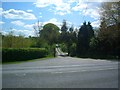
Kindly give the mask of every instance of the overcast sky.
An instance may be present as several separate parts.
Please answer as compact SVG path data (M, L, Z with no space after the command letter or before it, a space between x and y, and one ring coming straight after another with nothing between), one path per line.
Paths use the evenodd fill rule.
M101 2L83 2L83 0L36 0L36 2L2 2L2 5L0 9L0 15L2 18L2 20L0 22L0 28L2 25L2 33L5 34L6 34L12 30L13 32L14 30L14 34L17 35L21 34L25 36L30 36L28 35L34 36L35 33L34 32L33 26L39 19L40 23L43 23L43 25L47 23L53 23L60 27L61 27L63 19L65 19L67 22L68 26L75 25L73 26L79 28L81 24L85 21L90 21L93 27L99 27L99 20L100 14L99 16L100 6Z

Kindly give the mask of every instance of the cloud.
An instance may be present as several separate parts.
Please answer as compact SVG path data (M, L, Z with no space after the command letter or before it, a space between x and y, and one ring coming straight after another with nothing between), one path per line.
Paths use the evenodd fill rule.
M39 16L39 18L42 18L44 16Z
M62 22L57 20L56 18L52 18L47 21L43 22L39 22L39 25L44 26L46 24L50 23L54 24L60 28L61 28L62 24ZM69 21L65 21L67 22L67 26L70 27L71 27L72 23ZM33 26L38 26L38 22L37 22L33 24L31 25Z
M50 0L38 0L33 4L37 5L35 6L41 8L49 6L49 4L51 4Z
M62 16L68 14L69 14L73 11L81 12L79 13L81 14L82 13L84 15L88 15L88 13L91 14L91 17L96 19L96 18L100 17L99 16L97 12L97 9L95 5L90 3L88 0L83 1L81 0L37 0L34 4L36 7L41 8L51 6L52 8L53 9L48 9L53 12L55 13L53 14L61 15ZM91 13L92 12L94 13Z
M33 29L34 24L28 24L24 25L24 28L29 29Z
M33 30L21 29L14 29L16 28L12 29L12 30L8 32L9 31L3 31L2 29L1 33L4 35L10 34L8 33L12 31L13 33L13 35L17 36L22 35L26 37L33 36L35 36L35 31Z
M63 0L36 0L36 2L34 3L36 7L37 7L41 8L46 7L51 5L60 6L63 4Z
M56 25L60 28L61 28L62 24L63 23L59 21L55 18L51 18L51 19L45 22L43 22L43 26L44 25L48 23L52 23ZM66 21L68 27L71 27L72 24L73 26L72 22L68 21Z
M52 6L52 9L49 10L53 12L56 14L60 15L64 15L70 13L71 10L69 9L71 9L70 4L72 2L66 2L66 0L62 1L64 0L38 0L34 3L36 7L41 8L49 6Z
M80 1L77 5L72 8L72 10L77 11L82 11L84 8L84 10L88 8L88 5L85 3L81 2Z
M60 29L61 23L62 22L59 22L56 18L52 18L47 21L43 22L38 21L40 22L39 23L37 22L33 24L32 25L36 27L39 26L37 25L44 26L46 24L51 23L57 25Z
M33 36L35 36L35 34L34 30L23 30L25 29L21 30L17 29L13 29L11 30L15 33L13 34L17 36L22 35L26 37Z
M0 17L2 15L3 9L4 8L0 8Z
M11 23L18 26L24 26L26 24L23 22L18 20L16 21L12 21Z
M0 33L2 33L2 35L7 35L9 33L6 31L0 30Z
M4 24L6 22L0 21L0 25Z
M35 24L25 24L24 22L17 20L18 21L13 21L10 23L17 25L17 26L21 26L25 28L26 29L16 29L18 28L14 29L16 28L12 29L12 30L15 36L17 36L22 35L26 37L31 36L36 36L36 32L33 28L33 26L37 26L38 25L38 22L34 23ZM56 25L60 28L61 28L62 22L58 21L56 18L52 18L47 21L43 22L39 22L39 26L40 25L44 26L44 25L48 23L52 23ZM6 35L6 34L10 33L7 31L3 31L2 34ZM68 26L72 25L72 23L68 21L66 21Z
M19 19L28 20L32 20L36 19L35 15L31 13L26 12L22 10L8 9L10 10L3 11L2 13L5 18L10 19Z
M89 16L95 19L99 19L100 16L99 13L97 9L89 9L85 11L83 11L83 15L88 16Z
M71 11L70 3L60 2L62 3L57 4L54 8L53 10L55 14L62 15L68 14L72 12Z
M33 29L33 25L35 24L26 24L23 22L18 20L16 21L12 21L11 23L18 26L21 26L27 29Z
M32 12L34 11L32 10L27 10L27 12L31 13Z
M61 22L60 22L55 18L53 18L43 23L43 25L47 24L48 23L52 23L56 25L60 28L61 26Z
M82 14L86 16L90 16L90 17L95 19L99 19L100 15L99 14L99 9L100 11L99 6L96 6L95 3L79 2L79 3L75 5L77 6L72 7L73 12L74 11L77 11L81 13L79 14Z
M90 24L94 27L99 27L100 25L100 21L98 20L93 22Z

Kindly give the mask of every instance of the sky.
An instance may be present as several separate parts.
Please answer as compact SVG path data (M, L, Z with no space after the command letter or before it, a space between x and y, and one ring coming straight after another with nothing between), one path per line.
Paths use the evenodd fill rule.
M33 2L0 2L2 3L0 7L0 15L1 17L0 26L2 34L7 34L12 31L13 31L14 35L22 35L27 37L30 36L35 36L35 31L33 28L33 26L37 26L38 19L40 24L44 25L48 23L52 23L56 25L60 28L62 25L63 20L66 20L69 28L72 24L74 27L75 28L80 28L80 27L85 20L86 22L90 21L92 26L95 27L99 27L100 23L99 21L100 17L99 13L100 9L100 6L101 2L83 2L83 0L37 0Z

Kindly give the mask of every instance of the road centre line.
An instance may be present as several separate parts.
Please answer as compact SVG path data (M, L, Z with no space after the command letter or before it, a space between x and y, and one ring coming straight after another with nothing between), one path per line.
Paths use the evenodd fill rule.
M40 67L15 67L9 68L11 67L8 68L4 68L3 66L2 70L4 71L11 70L19 70L32 69L46 69L59 68L66 68L79 67L88 67L101 66L108 67L110 66L98 65L90 64L87 64L83 65L72 65L58 66L54 66ZM116 65L117 68L118 64L106 64L109 65Z
M62 71L58 72L59 71L55 72L50 72L53 74L61 73L59 74L64 73L73 73L78 72L82 72L95 71L99 71L110 70L114 70L118 68L106 68L108 69L103 69L91 70L87 70L75 71L67 71L63 72L65 71L61 72Z
M48 70L50 69L40 70L36 69L38 70L29 70L25 71L27 70L23 70L9 71L4 71L1 73L7 73L5 74L10 73L34 73L32 72L41 73L73 73L77 72L75 73L79 72L83 72L94 71L98 71L111 70L116 70L114 69L118 70L119 69L114 67L110 67L108 68L104 68L106 69L100 68L93 68L89 69L91 68L83 69L60 69L58 70L54 69Z

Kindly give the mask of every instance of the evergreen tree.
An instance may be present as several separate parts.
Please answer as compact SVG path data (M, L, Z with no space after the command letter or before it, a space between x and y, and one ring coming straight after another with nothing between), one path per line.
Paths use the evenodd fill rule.
M72 33L74 29L72 24L72 26L69 28L69 32Z
M66 20L63 20L63 24L61 28L62 33L63 32L67 32L68 28L67 25Z
M94 36L94 32L92 27L89 21L87 26L86 22L84 22L82 26L80 28L78 34L77 47L77 52L78 56L81 55L85 55L87 52L89 48L90 39Z
M94 37L94 32L90 22L89 21L87 27L89 39L89 42L91 38Z

